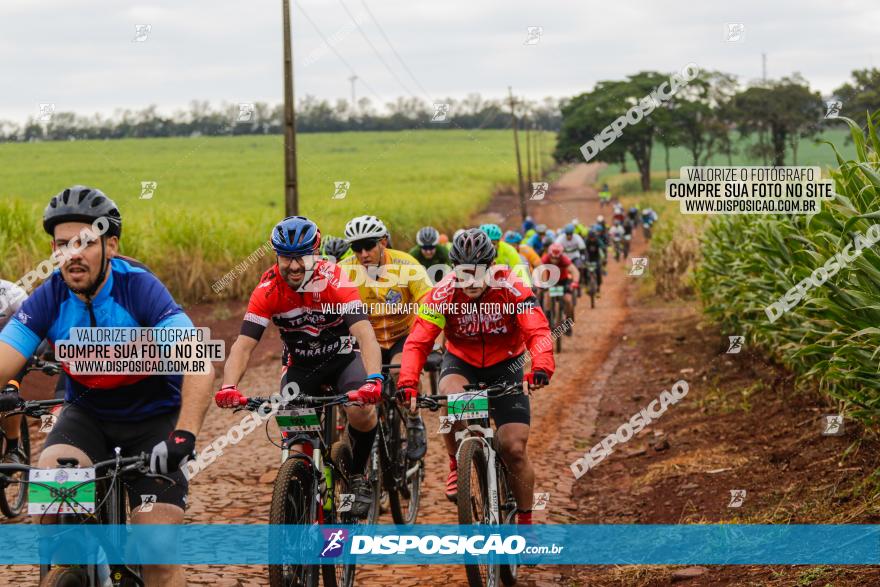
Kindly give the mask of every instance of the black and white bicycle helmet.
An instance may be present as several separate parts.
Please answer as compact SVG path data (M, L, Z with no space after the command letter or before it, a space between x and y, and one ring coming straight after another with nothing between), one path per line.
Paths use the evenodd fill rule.
M488 235L483 231L476 228L465 230L465 231L454 239L449 255L450 260L456 265L490 265L494 260L497 253Z
M420 247L431 246L436 246L439 241L439 233L433 226L425 226L418 231L416 241Z
M366 215L354 218L346 224L344 233L346 242L351 243L359 240L370 239L378 239L389 235L386 227L383 222L376 217L371 215Z

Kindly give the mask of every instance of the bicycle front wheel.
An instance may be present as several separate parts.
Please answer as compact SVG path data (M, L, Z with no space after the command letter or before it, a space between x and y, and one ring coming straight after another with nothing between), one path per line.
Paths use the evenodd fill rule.
M489 499L487 465L485 454L480 443L476 441L465 441L461 448L458 464L458 516L460 525L487 524L491 521L491 508ZM465 566L469 587L498 586L499 566L487 558L478 564Z
M422 464L418 462L412 462L407 458L406 429L405 419L395 406L389 406L387 423L389 436L382 445L383 451L383 473L389 497L389 501L392 518L395 524L411 524L415 523L418 513L420 502L420 490L422 470ZM407 472L412 469L412 471L407 478Z
M21 512L25 504L27 495L26 484L13 482L3 484L0 494L0 510L6 517L11 518L18 516ZM19 450L24 464L30 464L31 452L27 418L20 416ZM20 472L7 475L13 479L24 480L25 473ZM4 455L7 451L6 439L4 438L2 450Z
M89 583L88 575L85 569L81 567L68 567L58 566L51 569L43 578L40 583L40 587L88 587Z
M296 458L290 458L284 462L278 472L274 485L269 520L272 525L310 525L313 521L313 513L312 506L314 481L312 469L308 463ZM319 565L286 565L269 565L269 582L271 587L316 587L318 582ZM287 545L283 545L286 550Z

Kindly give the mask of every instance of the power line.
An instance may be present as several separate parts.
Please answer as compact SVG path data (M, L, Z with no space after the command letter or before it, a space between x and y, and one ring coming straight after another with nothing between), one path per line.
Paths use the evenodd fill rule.
M382 36L395 56L409 76L419 88L428 100L430 103L432 100L429 93L421 84L415 76L397 51L377 19L367 5L365 0L361 0L362 5L373 21Z
M351 75L356 76L369 91L381 102L381 98L375 90L365 81L363 77L358 76L354 69L336 49L330 42L315 22L309 16L298 1L295 1L296 6L322 39L327 46L340 60L350 71Z
M339 2L349 17L355 25L358 31L385 68L395 79L399 83L406 93L412 96L414 95L404 83L394 70L388 65L375 46L364 32L359 23L343 1L344 0L339 0Z

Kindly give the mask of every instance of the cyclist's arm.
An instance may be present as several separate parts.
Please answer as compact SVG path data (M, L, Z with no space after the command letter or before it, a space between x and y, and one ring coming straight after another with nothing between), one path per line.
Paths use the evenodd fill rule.
M434 342L438 335L442 333L445 325L445 318L441 313L434 310L427 304L420 304L419 311L404 345L401 369L398 378L398 387L418 387L420 375L428 355L432 351Z
M209 361L208 366L208 372L203 374L190 374L184 375L181 391L181 406L176 426L176 430L186 430L197 436L202 425L213 396L212 390L215 374L213 366Z
M532 292L522 287L523 290L517 300L520 306L530 306L517 313L516 320L531 355L532 365L532 370L539 369L551 376L555 369L549 325L546 317Z
M376 339L374 331L371 324L368 320L361 320L354 323L349 326L349 331L357 340L361 353L361 357L367 374L380 373L382 364L381 349Z
M258 344L259 340L247 335L240 334L232 345L224 367L223 378L223 386L230 385L237 386L246 371L251 355Z
M0 339L0 386L4 385L9 381L17 377L27 363L27 358L9 344Z
M580 283L580 273L578 269L575 264L570 264L572 265L567 268L572 278L573 283Z

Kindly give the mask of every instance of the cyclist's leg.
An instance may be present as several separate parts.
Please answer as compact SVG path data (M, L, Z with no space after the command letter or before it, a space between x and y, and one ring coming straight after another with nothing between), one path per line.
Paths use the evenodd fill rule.
M347 434L350 440L352 451L351 489L355 496L355 503L352 507L352 513L361 518L367 516L372 498L372 489L364 477L378 428L377 412L373 405L345 406L344 410L348 419ZM358 389L365 381L366 373L359 351L354 351L353 357L341 371L336 380L337 393L344 393Z
M2 417L2 423L3 431L7 440L6 450L2 457L4 461L9 462L12 458L13 453L17 455L17 451L19 442L21 421L24 416L20 415ZM27 372L30 361L29 360L25 367L12 379L20 384ZM21 461L20 456L17 460Z
M132 524L183 524L188 488L188 481L181 470L166 475L173 480L173 484L163 479L150 477L135 477L126 481ZM176 427L177 416L176 412L155 416L133 423L103 423L108 439L122 448L122 455L128 456L151 451L154 446L167 438ZM143 565L144 580L147 585L165 585L182 586L186 584L183 565ZM141 542L137 545L141 552L158 558L168 553L168 546L164 544L153 544Z
M98 420L89 412L71 403L62 411L47 438L37 464L37 468L58 468L58 458L76 458L80 467L87 467L93 463L110 457L110 453L106 445L103 428ZM54 524L58 520L56 515L38 516L37 522L45 524Z
M499 398L490 402L490 415L495 423L500 455L507 468L510 487L516 499L518 512L517 519L518 523L531 523L531 512L534 488L534 471L527 452L527 445L530 428L530 403L528 395L520 394ZM491 375L498 381L513 383L521 381L523 377L523 369L516 357L491 367ZM518 365L517 369L510 370L511 365Z
M477 382L476 369L447 351L444 355L441 367L439 390L440 395L448 395L462 392L465 384ZM457 461L456 457L458 447L455 437L455 432L465 427L458 421L453 427L451 432L443 434L444 442L449 459L449 472L446 485L446 495L448 500L455 501L457 497ZM445 406L442 413L448 416L448 411Z

